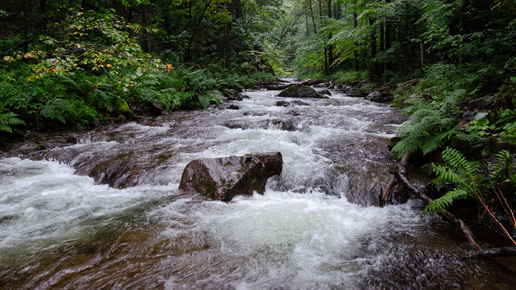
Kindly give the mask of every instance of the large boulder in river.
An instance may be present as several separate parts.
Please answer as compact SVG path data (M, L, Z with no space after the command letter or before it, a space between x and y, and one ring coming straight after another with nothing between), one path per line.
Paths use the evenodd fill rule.
M316 91L316 90L311 87L303 85L292 85L282 91L278 96L280 97L301 98L326 98L328 97L322 95Z
M191 161L185 168L183 172L179 187L180 190L192 192L197 192L211 199L225 201L231 201L235 195L252 195L254 191L263 194L266 182L269 177L280 174L282 170L282 166L283 162L281 153L254 154L242 156L234 156L218 158L208 158Z

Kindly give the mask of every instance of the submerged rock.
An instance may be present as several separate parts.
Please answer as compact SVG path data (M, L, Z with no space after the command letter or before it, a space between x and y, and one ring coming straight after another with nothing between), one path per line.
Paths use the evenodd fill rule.
M242 101L244 97L244 96L241 95L240 92L234 89L226 89L228 90L224 90L223 95L228 99L226 100L231 100Z
M279 101L274 104L277 106L281 106L286 107L290 106L291 103L286 101Z
M367 99L374 102L384 102L385 100L383 94L380 92L376 91L368 94L366 98Z
M302 85L291 85L280 93L278 96L282 97L299 98L327 98L316 91L312 88L308 86Z
M269 177L280 174L282 170L282 166L283 162L281 153L252 154L241 156L234 156L218 158L208 158L191 161L184 169L180 183L179 189L184 191L197 192L211 199L225 201L231 201L234 196L239 195L252 195L254 191L263 194L266 182Z
M332 95L330 91L326 89L323 90L322 91L321 89L320 94L328 96L331 96Z

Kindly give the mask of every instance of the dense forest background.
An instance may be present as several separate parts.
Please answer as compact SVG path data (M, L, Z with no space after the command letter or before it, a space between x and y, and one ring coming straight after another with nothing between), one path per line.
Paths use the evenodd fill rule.
M395 105L404 107L411 119L400 128L401 140L392 149L400 157L409 152L431 161L434 152L442 153L446 166L434 165L434 172L441 184L448 187L448 193L427 209L431 212L447 207L455 200L468 197L479 201L479 207L488 213L504 212L508 222L516 229L513 209L516 205L513 157L516 140L516 2L508 0L158 0L4 0L0 4L0 133L23 136L26 128L41 131L92 125L109 118L130 119L139 114L186 109L205 108L232 90L251 88L259 83L273 82L277 76L293 76L299 78L325 78L334 82L352 84L362 91L369 91L381 85L391 85ZM409 80L412 86L394 85Z
M395 83L414 78L424 78L414 93L428 93L446 100L448 104L487 94L505 94L512 97L512 87L515 81L516 4L509 0L462 0L458 1L422 0L388 0L384 1L348 0L232 0L159 0L84 0L78 1L42 0L7 1L0 3L0 34L1 74L0 130L12 133L12 126L24 123L32 126L90 124L109 115L117 115L125 103L148 111L158 106L168 109L205 107L223 93L222 89L232 87L252 87L255 83L274 80L273 75L284 75L287 69L300 78L328 78L340 82L371 82L364 88L372 88L374 82ZM509 97L509 109L514 106Z

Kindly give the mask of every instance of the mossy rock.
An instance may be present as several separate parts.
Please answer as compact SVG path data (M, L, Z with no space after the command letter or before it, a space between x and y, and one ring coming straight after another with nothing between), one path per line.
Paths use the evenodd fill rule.
M314 89L311 87L303 85L292 85L282 91L278 96L280 97L301 98L327 98L327 97L320 94Z
M117 98L114 102L114 113L119 116L121 115L127 118L136 118L137 116L132 111L129 107L128 103L123 99L121 98Z
M183 172L179 186L180 190L188 192L196 192L210 199L225 201L231 201L234 196L239 195L252 195L254 191L262 195L265 191L265 187L268 177L281 174L283 161L280 152L272 153L254 154L242 156L233 156L217 158L207 158L194 160L187 164Z

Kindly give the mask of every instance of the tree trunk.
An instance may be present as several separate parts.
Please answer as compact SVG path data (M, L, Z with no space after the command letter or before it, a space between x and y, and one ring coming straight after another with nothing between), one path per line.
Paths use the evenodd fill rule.
M328 65L327 72L325 73L329 74L330 72L330 68L333 63L334 59L333 58L333 45L330 44L330 42L332 37L332 33L330 32L329 31L328 38ZM332 1L330 0L328 0L328 4L327 2L328 8L328 18L332 18L332 8L331 10L332 5Z
M380 52L384 52L385 50L384 39L385 41L385 35L384 22L382 19L380 22L379 31L380 33L379 38L380 36L379 43L379 48ZM379 74L382 75L383 75L384 71L384 63L382 62L383 63L378 63L379 69Z
M144 27L143 32L144 40L145 44L144 48L147 53L151 53L151 45L150 38L149 34L147 30L148 22L148 5L144 5L141 7L142 13L142 23Z
M385 30L385 49L388 50L391 48L391 33L392 27L391 21L390 19L386 19ZM392 71L392 64L389 60L386 64L386 69ZM390 0L386 0L386 3L390 3L391 2Z
M305 16L306 32L306 37L308 40L309 36L309 26L308 15L308 11L305 11Z
M353 63L354 71L359 71L359 63L357 51L355 48L354 53L354 58ZM357 12L355 11L353 11L353 27L356 29L358 26L357 16Z
M371 32L371 36L370 34L371 40L371 69L370 69L373 75L373 79L378 79L379 74L379 70L378 63L373 59L376 57L377 51L376 43L377 41L376 36L376 32L375 19L371 18L369 21Z
M230 27L229 29L229 24L226 24L224 27L224 37L223 44L222 49L223 47L223 52L224 68L227 69L229 68L230 64L230 59L229 61L230 53L230 40L229 33Z
M22 17L24 20L23 32L24 38L24 53L27 53L29 49L28 50L29 38L29 30L28 32L29 26L29 22L30 24L29 17L28 4L28 0L23 0L22 3L23 7L22 8Z
M241 0L234 0L230 3L232 3L234 12L234 15L236 19L239 19L243 17L243 6Z
M317 35L317 31L315 18L314 15L312 6L312 2L310 2L309 8L310 10L312 22L314 30L314 34Z
M423 40L420 40L420 67L421 71L424 71L424 62L425 58L424 51L424 44Z
M462 54L463 42L464 36L466 32L466 21L465 16L466 10L467 0L461 0L460 15L460 32L461 36L459 54L459 66L461 66L463 62L463 52Z

